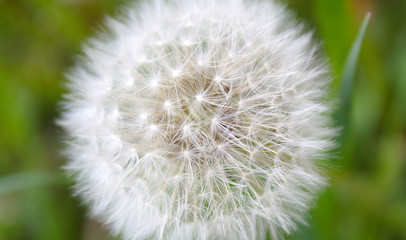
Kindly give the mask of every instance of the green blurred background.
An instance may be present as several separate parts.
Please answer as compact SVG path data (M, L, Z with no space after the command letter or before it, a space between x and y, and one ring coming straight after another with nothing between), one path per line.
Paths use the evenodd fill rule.
M72 182L64 176L61 167L66 160L60 155L62 131L54 125L58 114L58 104L64 91L64 74L72 66L76 56L81 52L81 44L102 27L103 15L112 15L124 1L102 0L0 0L0 240L31 239L67 239L104 240L113 239L97 222L86 217L86 208L72 195ZM406 0L290 0L286 2L311 29L315 29L315 37L322 41L326 53L330 59L335 79L332 85L332 98L338 94L341 74L346 57L355 38L363 18L368 11L373 13L364 41L357 70L348 130L337 158L332 160L330 166L331 185L320 196L308 218L309 226L302 226L288 239L327 239L331 240L386 239L395 240L406 239Z

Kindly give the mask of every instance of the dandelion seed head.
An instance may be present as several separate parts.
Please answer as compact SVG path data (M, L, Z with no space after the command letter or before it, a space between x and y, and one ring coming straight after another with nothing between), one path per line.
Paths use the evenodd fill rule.
M157 0L128 7L127 13L118 20L110 20L106 23L112 36L94 40L85 48L86 59L80 62L69 77L70 92L64 103L65 108L59 123L69 135L69 162L65 168L76 177L78 194L89 204L92 215L102 220L114 234L119 234L125 239L265 239L268 231L276 240L295 229L297 222L303 222L305 214L316 193L326 184L321 165L333 145L331 140L335 133L328 115L330 107L325 98L329 77L326 65L320 57L312 38L282 5L269 1L231 0Z

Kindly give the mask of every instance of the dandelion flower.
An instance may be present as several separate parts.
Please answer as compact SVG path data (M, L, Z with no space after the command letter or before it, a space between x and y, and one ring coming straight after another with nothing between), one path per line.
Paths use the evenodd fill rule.
M296 223L304 221L304 216L315 195L325 184L325 178L320 167L333 143L331 139L335 134L328 113L330 107L325 99L329 76L325 62L318 57L318 46L312 43L312 38L284 7L272 1L226 0L158 0L129 6L118 19L108 19L106 32L91 40L84 49L85 55L68 77L70 92L63 103L64 111L59 123L69 135L67 151L70 160L65 169L77 179L76 191L90 207L91 214L104 222L115 235L121 235L123 239L264 239L269 232L273 238L279 238L295 229Z

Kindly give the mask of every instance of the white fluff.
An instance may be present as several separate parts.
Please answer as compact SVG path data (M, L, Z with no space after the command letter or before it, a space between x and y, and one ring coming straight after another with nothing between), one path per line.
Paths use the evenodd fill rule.
M69 76L69 92L64 103L65 109L59 123L69 134L67 151L71 160L66 167L77 180L76 191L90 207L92 215L102 220L115 233L126 239L264 239L268 231L276 239L293 230L297 221L301 222L315 194L326 183L319 165L326 157L325 152L330 149L335 131L327 114L330 107L325 98L329 78L325 63L319 59L310 33L305 33L283 6L270 1L218 0L157 0L152 2L129 6L120 18L107 20L108 32L91 41L85 49L85 56Z

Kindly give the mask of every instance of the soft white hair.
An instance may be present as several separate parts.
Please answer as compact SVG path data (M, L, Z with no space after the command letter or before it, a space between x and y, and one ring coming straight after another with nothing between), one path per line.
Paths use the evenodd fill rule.
M119 18L107 20L107 31L91 41L84 49L85 55L68 77L70 92L63 103L64 111L59 123L69 135L67 151L70 161L65 168L77 179L76 191L91 208L91 214L100 219L115 233L126 239L263 239L269 234L274 238L281 238L295 228L297 222L304 222L303 216L316 193L326 183L321 166L333 144L332 138L336 132L328 115L330 104L326 102L326 88L330 81L325 61L318 56L318 46L312 43L312 38L284 7L272 1L226 0L157 0L127 7Z

